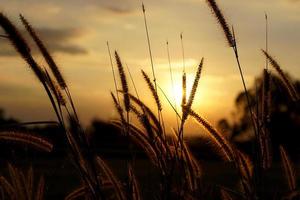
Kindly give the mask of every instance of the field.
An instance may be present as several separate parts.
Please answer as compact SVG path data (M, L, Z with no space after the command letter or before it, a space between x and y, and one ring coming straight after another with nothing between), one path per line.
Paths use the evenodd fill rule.
M123 200L160 199L164 200L179 199L221 199L225 200L236 199L254 200L259 199L300 199L297 175L299 171L297 164L300 155L298 137L300 122L299 98L300 83L289 76L277 60L271 54L268 47L268 15L265 15L266 47L260 51L266 61L262 73L254 83L253 88L247 85L234 27L229 25L221 9L215 0L205 0L224 36L228 50L233 52L233 59L236 64L243 91L237 96L235 104L238 108L238 119L232 124L225 119L221 120L217 128L196 110L196 94L201 92L198 86L201 82L206 62L204 58L200 59L192 81L191 88L187 88L188 77L186 72L183 35L180 34L181 49L183 64L179 91L171 91L172 96L162 88L157 78L160 71L154 67L146 8L142 3L142 10L146 36L146 40L151 66L151 75L141 69L141 75L146 86L142 89L150 93L146 98L138 95L145 92L137 89L140 84L132 75L122 56L116 51L112 52L107 41L107 48L114 88L110 93L118 118L107 121L95 120L87 127L82 126L76 105L65 77L36 29L22 14L18 18L32 41L38 48L39 54L46 64L42 66L33 54L30 46L24 35L5 14L0 13L0 25L5 33L0 38L8 41L30 69L43 89L48 98L56 117L55 121L43 121L21 122L1 116L0 131L0 140L4 142L1 153L0 198L19 200L64 199L68 200L75 199L116 199ZM190 120L194 120L202 134L191 136L187 134ZM171 88L174 89L173 71L170 59L168 41L166 41L169 66L169 77L172 81ZM172 115L176 120L171 127L166 117ZM165 106L171 107L171 112L165 113ZM148 105L150 98L154 105ZM180 95L180 103L175 100ZM246 141L242 136L246 134Z

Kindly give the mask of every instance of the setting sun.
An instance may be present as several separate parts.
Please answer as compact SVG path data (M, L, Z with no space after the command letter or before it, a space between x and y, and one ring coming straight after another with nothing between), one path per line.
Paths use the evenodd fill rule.
M300 121L300 70L299 66L300 0L257 0L247 1L225 0L85 0L26 0L0 0L0 64L1 68L0 81L0 181L1 199L16 200L73 199L100 200L148 200L233 199L256 200L279 199L300 199L300 190L298 177L300 152L299 143Z

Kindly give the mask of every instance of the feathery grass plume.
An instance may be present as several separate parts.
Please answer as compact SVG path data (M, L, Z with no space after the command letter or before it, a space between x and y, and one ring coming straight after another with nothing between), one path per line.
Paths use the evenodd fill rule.
M29 33L33 39L40 50L43 56L52 72L58 83L61 89L64 90L67 95L76 118L78 121L78 117L73 100L71 96L71 94L68 88L65 80L60 70L56 64L54 60L47 49L34 30L27 20L21 15L20 14L20 18L26 29Z
M153 165L158 168L162 179L164 178L167 172L167 151L164 145L165 145L164 141L162 141L157 137L153 137L153 132L151 128L151 126L147 120L147 118L145 115L141 114L140 120L145 129L146 133L145 132L130 124L128 124L129 128L129 135L133 142L135 143L143 149L147 155ZM116 125L120 127L120 123L116 123Z
M124 113L122 108L118 102L118 101L112 92L111 91L111 95L115 106L117 110L119 115L122 122L123 123L127 122L126 121L124 117Z
M216 143L220 148L220 149L228 161L234 161L235 159L235 152L232 146L231 145L224 136L215 129L212 125L199 115L197 113L190 109L189 114L190 115L207 130L210 136L214 139Z
M33 188L34 178L32 165L31 165L28 170L27 175L27 181L26 185L27 187L29 197L28 195L28 197L30 200L33 196Z
M148 75L142 70L141 71L146 82L148 87L150 90L155 101L157 107L160 112L162 110L162 106L158 95L157 90L156 90L154 85L152 83Z
M17 199L16 196L15 190L14 189L12 185L2 176L0 176L0 184L1 186L7 194L11 199Z
M142 2L142 7L144 22L146 34L148 47L149 55L151 63L151 67L153 79L154 84L155 88L156 93L157 91L157 87L155 71L153 62L153 58L152 54L150 38L149 34L147 21L146 14L146 10L144 5Z
M150 123L150 122L146 109L143 110L144 113L139 112L135 107L131 106L131 109L134 114L136 114L137 117L139 121L144 128L145 129L145 133L141 132L137 132L147 136L147 141L148 139L151 146L152 146L155 151L157 155L161 155L158 157L159 161L164 160L160 157L162 157L166 154L168 146L167 142L163 136L163 132L161 128L161 127L158 129ZM158 120L154 117L156 122L158 122Z
M33 121L31 122L27 122L17 123L13 123L2 125L1 124L1 128L8 128L12 127L11 128L24 126L37 125L47 125L58 126L59 124L58 122L54 121Z
M123 65L119 56L116 50L115 52L115 57L118 69L119 75L121 82L123 94L125 110L128 112L129 112L130 108L130 100L128 94L129 92L127 80Z
M52 151L53 147L53 146L51 143L44 139L40 137L25 133L10 131L6 131L4 132L0 132L0 140L10 141L13 142L17 142L22 144L26 144L43 151L50 152Z
M63 122L58 111L53 97L50 90L47 85L45 79L44 73L43 72L40 68L39 66L33 58L30 52L30 49L26 42L21 35L14 25L10 22L8 18L1 13L0 16L0 26L2 27L9 37L9 39L14 47L19 52L22 57L29 65L37 77L41 82L42 83L44 88L48 95L54 110L55 110L58 119L61 125L63 126ZM35 146L40 145L39 143L34 143L37 141L33 141ZM22 138L17 138L17 139L22 141L23 143L24 139ZM28 141L26 138L25 142L29 142L30 140ZM69 94L67 91L68 91L66 87L66 92Z
M69 120L70 126L69 130L70 132L70 136L71 140L73 136L74 142L75 142L73 146L78 148L76 154L81 157L81 160L78 161L82 168L83 171L87 173L86 175L91 181L92 185L91 191L96 191L95 196L103 195L101 190L100 185L101 180L97 178L96 162L94 158L95 154L95 153L91 148L87 137L81 126L78 122L76 118L70 116Z
M139 146L143 149L153 165L159 167L159 161L156 152L153 147L148 138L144 133L143 131L131 124L128 124L128 125L130 129L129 135L133 142ZM120 128L122 128L123 125L121 123L117 122L113 122L114 125Z
M157 130L161 133L163 132L161 125L155 115L151 110L149 107L136 97L131 94L128 94L131 101L132 102L136 103L142 110L144 113L148 115L148 116L154 124L155 125Z
M149 120L149 119L146 114L143 114L138 111L135 107L131 106L130 108L134 114L136 114L141 124L144 128L147 133L149 138L150 138L151 141L154 141L155 140L155 136L152 125L151 124Z
M212 10L217 20L220 25L221 26L226 38L227 42L230 47L234 47L233 36L227 23L221 10L218 6L215 0L206 0L209 6Z
M238 153L236 153L239 165L239 172L241 176L242 180L243 187L247 190L246 193L249 194L251 193L252 186L253 168L254 167L252 162L249 157L249 156L242 152L238 150L235 151Z
M32 199L41 200L44 198L39 198L39 193L44 192L44 186L40 187L41 184L37 185L37 191L33 191L33 170L31 166L28 171L27 177L25 177L25 174L14 166L12 164L8 163L8 169L10 177L11 183L6 179L4 177L0 177L0 184L5 190L8 195L9 199L16 200L16 199L25 200L30 200ZM44 184L44 179L43 181L43 186Z
M67 138L69 143L73 158L73 160L78 168L82 179L88 187L90 195L94 198L98 197L97 196L97 191L101 197L102 196L104 195L101 192L100 188L95 188L98 186L94 186L99 182L97 182L93 179L97 177L98 176L92 177L90 176L88 168L91 165L88 165L87 160L84 159L83 154L81 150L81 148L78 143L75 139L73 135L67 129L66 134Z
M8 35L8 38L17 51L29 65L30 66L37 77L41 82L44 82L44 75L42 71L31 55L31 51L29 46L25 40L12 22L2 13L0 13L0 25Z
M265 68L263 71L263 83L261 97L261 103L262 101L261 108L261 115L259 120L259 116L256 117L258 121L258 127L260 127L259 141L261 151L262 161L262 166L265 170L271 167L272 159L272 150L269 130L268 130L270 118L270 110L271 104L270 100L271 96L270 83L271 85L270 79L271 77L269 71Z
M288 185L290 191L294 191L296 188L297 187L296 182L296 177L295 170L293 164L290 159L284 147L280 145L280 153L282 162L283 170L284 168L285 177L287 181Z
M272 103L269 101L271 97L271 77L270 72L266 69L264 69L263 74L263 85L262 102L262 116L263 124L265 127L269 125L268 124L270 119L270 106L272 106L268 104Z
M262 51L268 60L271 65L276 71L279 75L281 79L282 79L284 84L286 88L289 93L290 96L293 101L298 101L299 99L299 95L297 91L293 85L285 74L280 66L276 60L268 53L264 50L262 50Z
M229 194L231 193L229 193L225 190L221 188L220 190L221 198L223 200L234 200L234 198Z
M264 164L264 168L267 169L271 168L272 162L272 145L269 131L267 130L266 129L265 138L265 148L264 146L265 150Z
M145 104L135 97L133 95L129 94L131 100L141 107L143 113L139 112L132 104L130 107L131 111L136 115L139 121L144 128L146 132L138 131L134 129L131 125L126 122L126 126L129 126L130 131L132 131L131 129L135 130L135 134L136 133L138 133L142 135L142 136L146 136L147 134L146 141L146 145L144 140L144 142L145 148L147 145L147 141L149 142L150 148L153 144L154 151L158 156L160 151L161 152L165 155L167 145L166 141L163 139L162 134L163 133L162 128L160 124L155 116L151 110ZM148 116L151 119L155 126L153 126L150 122ZM134 136L133 140L135 141L139 141ZM132 133L129 133L129 135L132 139ZM150 155L149 158L153 160L154 158L153 159ZM153 150L149 150L150 153ZM158 136L160 138L157 138L157 134ZM158 147L157 145L159 145L159 149ZM142 148L144 148L143 145ZM157 162L156 165L158 165Z
M44 195L45 181L43 176L41 176L38 184L36 195L36 200L42 200L44 199Z
M164 156L166 154L168 145L161 132L154 127L150 122L149 118L148 117L145 113L140 113L137 109L132 106L131 105L131 109L133 113L137 115L137 117L141 124L144 128L147 135L147 137L150 143L153 147L155 151L158 155Z
M117 198L120 200L126 200L126 196L122 185L121 183L114 174L106 163L98 156L96 156L96 161L98 165L99 168L104 172L106 176L111 182L114 186L114 187L116 194Z
M149 34L147 21L146 14L146 10L144 5L142 1L142 9L144 22L146 34L148 47L149 55L151 63L151 67L153 79L155 90L156 94L157 92L157 83L155 71L153 60L151 45L150 38ZM164 124L163 117L161 110L158 106L158 121L161 122L162 122L163 130L165 130Z
M200 177L202 173L201 174L201 169L199 165L191 153L184 141L183 144L182 149L185 161L187 178L188 185L191 191L196 191L198 187L198 181L197 181Z
M84 197L87 193L88 195L88 188L87 190L86 186L79 186L81 187L77 188L67 195L64 199L65 200L73 200L77 199L81 197Z
M203 65L204 60L203 57L198 67L195 77L190 94L188 101L186 105L185 107L184 105L184 110L182 120L186 120L187 117L190 109L191 109L192 105L193 102L197 91L198 85L200 78Z
M137 179L133 170L133 168L131 164L129 164L128 167L128 172L129 180L131 191L132 200L141 200L141 196L139 186Z
M65 80L60 70L54 61L54 60L43 43L38 36L35 31L29 23L25 18L24 16L20 14L20 18L27 31L28 31L31 36L40 50L44 58L51 70L61 88L64 89L67 87Z
M45 74L44 73L40 67L33 58L31 54L29 46L18 30L12 22L2 13L0 13L0 25L7 34L9 39L11 43L15 48L16 50L28 64L38 79L42 84L49 98L59 121L62 122L61 117L60 119L59 113L56 106L53 98L50 91L46 84L45 78Z
M153 148L156 154L160 156L157 157L160 163L160 164L165 166L164 158L168 150L168 146L167 142L162 136L162 132L160 132L151 124L149 119L147 115L145 114L140 113L137 109L132 106L131 105L131 109L134 114L136 114L139 121L145 130L145 132L141 134L145 135L150 144ZM142 132L137 132L140 133Z
M261 165L263 169L267 169L271 167L271 163L270 142L269 133L267 132L268 130L263 127L260 127L259 142L260 151L261 159ZM258 124L259 126L261 125L259 124Z
M8 165L8 169L10 177L11 182L12 180L12 185L14 189L15 194L16 192L17 199L24 200L26 200L26 192L24 186L24 184L22 184L21 176L19 170L9 163Z
M56 84L54 85L57 92L57 94L58 96L57 95L58 100L61 105L66 107L66 100L58 85Z
M167 142L155 128L150 123L148 118L146 114L141 113L135 108L131 105L131 109L134 114L136 114L138 119L145 130L146 131L142 131L136 127L130 124L128 124L130 132L129 131L129 136L140 146L147 152L149 152L149 157L152 161L156 160L158 161L154 164L157 166L161 169L166 166L165 165L165 158L164 158L168 150L168 146ZM154 155L150 152L155 152L154 153L155 156L153 157L150 155ZM114 123L118 126L119 126L118 123Z
M247 199L251 199L251 197L247 196L243 193L242 192L231 189L230 188L219 185L218 186L220 189L220 196L222 200L231 200L242 199L246 200Z
M270 135L268 127L269 127L271 106L271 100L270 102L271 94L271 76L269 71L268 71L266 67L263 72L263 81L262 100L262 104L261 108L262 112L261 114L262 124L262 128L261 132L260 137L263 137L259 140L261 140L263 152L264 154L262 155L263 167L265 169L267 169L271 167L272 159L272 151Z
M61 92L61 88L59 88L57 84L51 77L47 70L45 68L46 80L47 84L54 95L56 99L58 104L64 106L66 106L66 100L64 98L63 94Z
M22 172L20 172L21 180L22 184L24 185L26 197L28 199L33 199L31 198L32 194L31 195L32 190L31 189L31 193L29 189L31 187L32 189L32 186L29 185L31 184L30 181L27 180L27 177L24 176L26 175Z
M203 57L198 67L195 78L193 84L192 88L187 104L188 107L191 107L192 104L195 96L196 94L197 89L200 78L203 65L204 59Z
M251 120L254 132L257 140L258 140L258 135L256 125L256 123L254 119L249 97L242 69L239 58L238 51L235 34L234 32L234 28L232 26L232 32L231 32L227 23L222 13L215 0L206 0L206 1L213 12L224 33L226 38L229 45L233 49L237 63L244 89L246 95L249 112L251 116ZM259 160L258 150L256 146L255 149L254 155L257 162L257 163L261 162Z
M177 161L178 161L179 155L179 148L177 148L178 140L178 135L177 131L173 128L170 135L170 141L171 139L169 150L170 148L172 157L173 158Z

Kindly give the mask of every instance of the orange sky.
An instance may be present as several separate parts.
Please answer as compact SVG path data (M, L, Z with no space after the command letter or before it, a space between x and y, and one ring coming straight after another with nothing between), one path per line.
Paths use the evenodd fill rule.
M136 82L141 95L148 103L153 105L152 99L147 99L149 95L145 88L140 69L144 70L151 76L151 70L140 3L138 0L68 0L64 1L56 0L49 1L29 0L25 1L9 0L1 0L0 9L22 29L18 14L22 13L31 23L49 48L63 72L67 81L79 112L81 120L85 123L96 117L103 119L110 119L117 116L110 97L110 92L114 87L106 46L106 41L110 41L111 48L118 50L123 61L127 63ZM202 57L206 58L194 109L213 122L222 117L228 117L233 110L234 98L242 88L232 50L227 46L223 35L205 2L200 0L145 0L149 25L152 48L158 83L172 99L171 86L165 41L169 39L171 59L174 73L175 87L180 89L182 63L179 33L184 32L184 42L188 76L188 82L192 81L196 68ZM260 51L264 46L264 12L268 13L270 21L270 52L294 78L300 78L299 59L300 45L299 41L300 29L300 1L294 0L263 0L241 1L228 0L218 2L225 14L229 24L234 24L247 85L251 85L254 79L261 71L264 65L264 59ZM0 65L2 69L0 76L0 106L6 110L8 115L17 117L23 120L42 120L55 119L45 93L34 76L6 40L0 38ZM163 100L165 113L170 123L174 123L174 116L169 114L170 106ZM43 63L43 59L35 54L38 62ZM176 96L180 99L180 90Z

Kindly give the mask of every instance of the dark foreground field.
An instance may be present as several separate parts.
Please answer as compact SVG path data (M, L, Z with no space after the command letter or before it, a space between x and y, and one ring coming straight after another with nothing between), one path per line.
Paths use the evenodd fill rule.
M80 185L80 178L74 166L67 157L63 157L59 158L43 159L39 158L37 159L31 158L23 159L19 158L16 166L18 166L26 171L31 164L34 168L34 173L38 178L38 175L44 174L46 186L45 189L45 199L63 199L71 192ZM200 163L203 168L203 181L207 186L206 187L214 197L214 193L219 194L217 187L220 186L232 189L238 189L238 176L237 172L232 165L216 161L204 161ZM159 190L159 177L158 172L149 161L147 158L139 158L137 157L134 163L134 168L142 193L143 199L151 200L154 199ZM279 196L286 190L287 186L282 171L282 165L277 161L270 170L266 174L266 187L264 187L264 192L268 195L268 199L270 198L275 194ZM105 159L111 168L119 178L125 182L127 175L127 160L114 156L113 158ZM1 171L6 173L1 175L9 177L7 170L6 163L1 162ZM296 173L300 172L298 165L295 165L296 169ZM214 199L218 199L217 195L215 195Z

